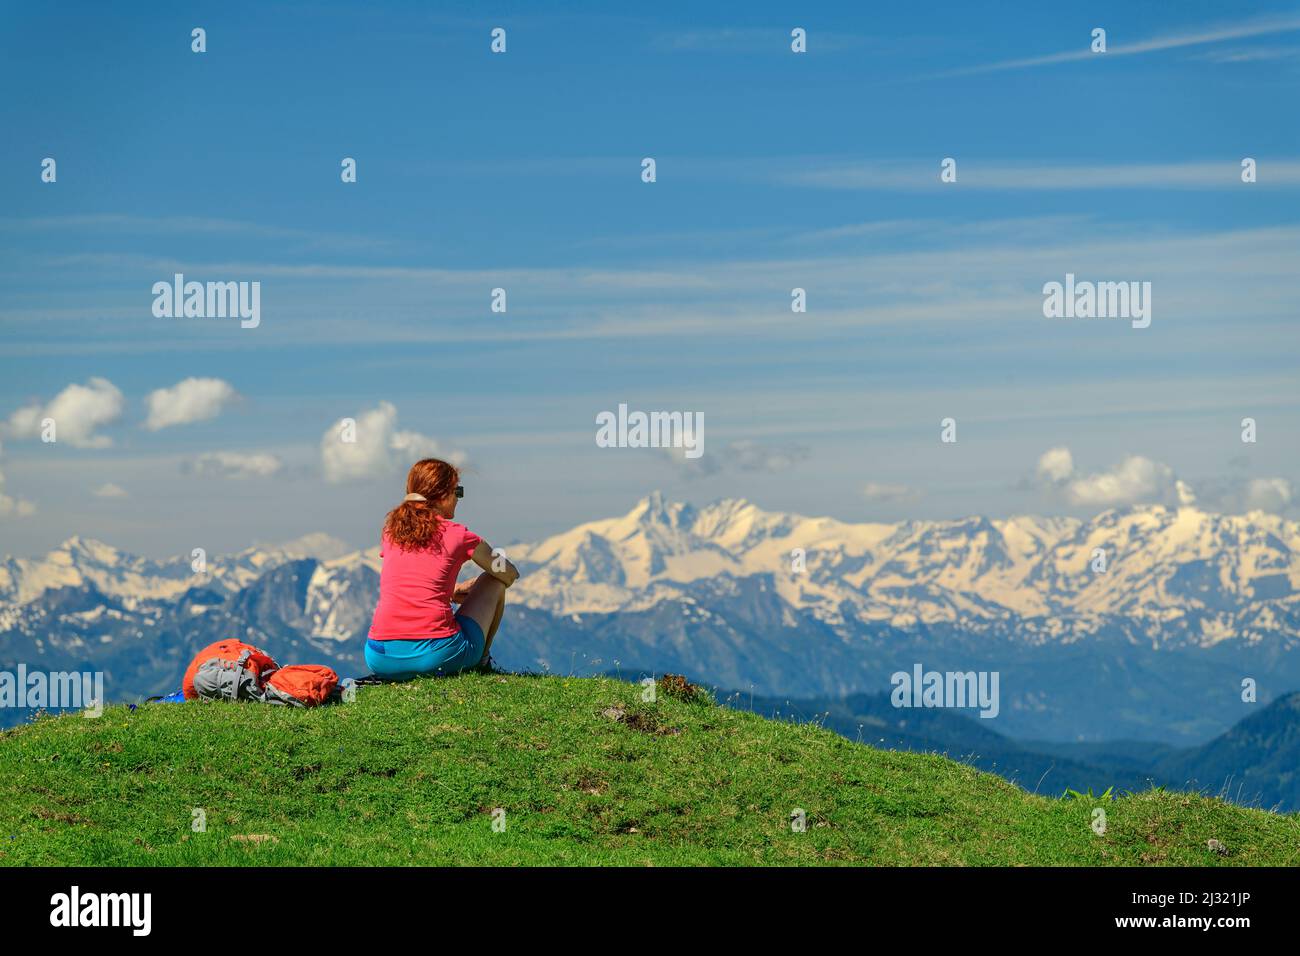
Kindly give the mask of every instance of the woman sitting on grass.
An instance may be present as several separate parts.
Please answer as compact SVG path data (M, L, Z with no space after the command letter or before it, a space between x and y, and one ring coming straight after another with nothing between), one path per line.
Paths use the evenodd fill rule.
M422 459L409 469L406 499L387 516L382 536L380 596L365 648L365 661L375 675L396 681L422 674L450 675L473 667L487 667L490 647L504 611L505 591L518 577L518 570L504 557L494 559L491 545L453 519L462 490L458 469L439 459ZM456 585L461 567L471 558L484 572L471 583ZM453 601L461 606L454 615L450 606Z

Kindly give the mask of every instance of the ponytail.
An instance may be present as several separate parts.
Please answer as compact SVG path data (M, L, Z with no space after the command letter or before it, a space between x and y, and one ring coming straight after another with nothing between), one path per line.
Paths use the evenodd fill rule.
M403 551L420 550L431 547L435 550L441 550L441 518L429 503L441 500L454 492L459 480L459 472L453 465L438 459L423 459L411 467L407 480L407 497L386 516L383 534L396 546Z

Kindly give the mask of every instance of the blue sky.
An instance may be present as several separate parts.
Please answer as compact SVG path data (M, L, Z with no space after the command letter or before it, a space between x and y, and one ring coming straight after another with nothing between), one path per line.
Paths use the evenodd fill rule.
M660 5L620 14L603 5L366 4L6 5L0 9L0 121L0 512L0 553L35 554L76 533L153 555L226 550L321 530L365 546L402 490L402 455L385 439L362 475L334 481L322 461L322 437L344 416L430 440L470 461L462 518L497 542L530 539L626 509L652 489L691 502L744 496L764 507L864 520L1090 511L1170 497L1181 479L1204 507L1288 512L1297 468L1300 147L1294 109L1300 90L1300 6L1265 4L927 4L904 8ZM619 405L703 413L706 456L690 464L653 449L598 449L594 416ZM1153 324L1043 318L1042 285L1070 272L1086 280L1152 282ZM179 271L198 281L260 281L263 319L255 330L225 319L156 319L151 286ZM97 378L121 393L121 407L80 442L40 443L11 419ZM221 379L237 394L213 417L151 431L145 399L188 378ZM194 462L212 454L274 457L275 474L237 478ZM1073 470L1045 477L1040 456L1068 447ZM791 288L807 289L808 313L790 312ZM942 158L957 159L957 183L938 181ZM792 28L808 30L808 53L790 52ZM1240 182L1242 157L1258 160L1258 182ZM957 419L958 442L939 442L942 418ZM358 182L340 182L342 157L357 159ZM1257 419L1258 442L1241 443L1240 420ZM493 287L507 289L508 312L489 311ZM1093 27L1107 30L1107 53L1089 52ZM42 158L57 159L57 183L40 182ZM507 30L507 53L491 54L489 32ZM656 158L658 182L641 182L641 158ZM207 29L207 53L190 52L193 27Z

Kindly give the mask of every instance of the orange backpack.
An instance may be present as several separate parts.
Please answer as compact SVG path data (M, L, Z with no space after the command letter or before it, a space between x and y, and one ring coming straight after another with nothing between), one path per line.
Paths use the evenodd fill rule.
M333 669L320 665L297 665L282 667L267 653L256 647L234 639L217 642L201 650L190 664L184 676L182 691L186 700L202 699L251 700L294 707L312 707L327 702L338 690L339 678Z
M338 674L332 669L322 665L291 665L279 669L267 679L264 689L266 702L291 706L310 707L322 704L329 700L339 683Z

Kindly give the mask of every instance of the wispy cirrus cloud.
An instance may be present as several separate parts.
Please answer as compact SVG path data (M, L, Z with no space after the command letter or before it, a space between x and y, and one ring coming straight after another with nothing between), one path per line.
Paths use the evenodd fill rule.
M1300 59L1300 46L1253 47L1206 51L1197 55L1196 59L1220 64L1266 62L1285 60Z
M1217 161L1080 165L1075 163L1029 163L995 160L958 160L958 182L946 185L940 181L938 159L883 162L838 162L811 168L793 168L776 173L774 178L787 185L846 190L898 191L952 189L1037 190L1144 189L1242 189L1240 156ZM1300 159L1255 157L1259 162L1259 180L1251 186L1300 187Z
M1109 58L1127 56L1283 33L1300 30L1300 16L1284 16L1252 19L1229 25L1208 26L1201 29L1165 34L1133 42L1109 43L1106 53L1093 53L1085 35L1079 49L1038 56L989 63L932 74L932 78L943 78L1047 66L1090 60L1104 61Z
M683 448L671 447L660 450L663 457L674 465L683 477L694 478L714 475L724 472L740 472L774 474L789 470L810 457L810 450L804 445L788 442L776 443L742 439L729 442L719 451L708 452L697 458L688 458Z
M923 493L920 489L904 484L873 482L869 482L862 486L862 495L867 501L875 503L908 503L913 502L921 498Z
M832 253L790 255L788 242L762 251L774 253L717 261L662 260L645 269L503 268L496 272L318 261L305 266L259 261L186 263L186 273L278 275L299 282L266 330L268 343L297 346L307 333L312 343L543 342L662 338L675 335L732 339L739 327L753 340L799 340L812 328L820 332L953 324L1025 328L1026 321L1041 319L1041 285L1066 273L1147 276L1161 289L1162 308L1177 311L1184 333L1167 347L1192 349L1221 327L1218 318L1241 308L1238 276L1251 275L1250 314L1271 322L1291 313L1297 288L1294 264L1300 248L1300 226L1280 226L1188 232L1150 224L1140 228L1049 217L1041 223L927 224L901 245L888 228L879 237L860 225L822 235L846 245ZM24 321L28 326L5 344L11 354L41 355L152 348L165 341L140 334L151 320L147 307L137 308L138 320L96 324L97 312L51 316L40 310L0 310L0 321ZM528 322L462 323L431 329L424 301L407 301L407 289L438 300L449 315L473 316L484 308L484 289L498 284L527 290ZM139 272L142 286L158 267L152 258L102 253L77 258L111 276ZM244 340L197 325L182 328L209 349L237 348ZM791 322L789 291L796 284L809 290L809 320ZM31 257L25 268L34 274L68 257ZM359 324L353 315L380 308L383 319ZM323 286L318 280L374 280L374 284ZM84 326L99 338L74 334ZM512 290L512 311L523 298Z

